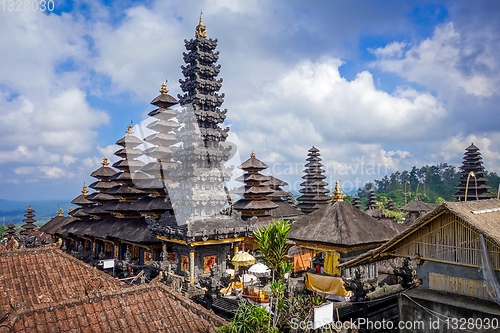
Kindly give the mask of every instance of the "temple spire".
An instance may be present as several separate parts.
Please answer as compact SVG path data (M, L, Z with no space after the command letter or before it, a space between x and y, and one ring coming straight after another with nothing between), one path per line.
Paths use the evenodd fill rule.
M134 131L131 129L133 129L132 122L127 126L127 132L126 130L127 135L131 135L129 136L133 135Z
M109 167L109 161L107 157L105 156L103 159L102 163L100 164L104 167Z
M86 184L84 182L83 188L81 192L83 195L87 195L89 194L88 191Z
M198 26L196 28L195 32L195 36L196 38L201 37L207 38L206 28L202 21L202 13L200 13L200 18Z
M347 196L342 194L343 192L339 185L339 180L337 180L334 188L332 191L333 195L329 195L329 197L331 197L333 202L344 201L343 199Z
M58 211L57 212L57 216L63 216L64 213L61 207L60 207Z
M167 80L165 80L162 84L162 86L160 90L158 91L162 94L167 94L169 91L166 87Z

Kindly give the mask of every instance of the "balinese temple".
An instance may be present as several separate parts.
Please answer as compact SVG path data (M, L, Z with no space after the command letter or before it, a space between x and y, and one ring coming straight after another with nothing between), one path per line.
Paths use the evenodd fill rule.
M378 205L375 193L375 191L372 187L369 191L369 196L367 204L367 208L365 211L366 214L375 218L385 218L385 215L378 209Z
M271 217L276 220L286 219L287 220L293 220L304 214L303 212L297 209L291 204L289 200L293 194L280 188L289 184L273 176L268 176L268 180L261 184L269 187L273 192L266 197L279 207L271 210L270 213Z
M243 221L249 221L252 217L256 217L255 229L268 226L272 219L272 217L269 211L275 209L279 206L267 197L275 191L268 186L263 184L269 180L269 177L259 173L269 167L266 164L256 158L254 153L252 151L250 158L241 164L238 168L243 170L246 173L236 179L236 180L244 183L244 186L240 187L238 192L242 194L243 197L234 203L234 209L241 213Z
M353 206L359 209L361 209L362 205L361 204L361 200L360 198L357 194L353 196L352 203Z
M413 201L399 208L407 214L405 220L404 225L410 225L418 218L422 215L432 210L438 206L438 204L426 203L422 201L418 196Z
M100 168L92 172L90 176L98 180L89 186L96 191L84 197L85 199L94 203L94 205L86 205L81 212L90 216L94 219L99 219L113 216L109 211L104 210L103 207L106 203L117 201L115 197L105 193L110 189L120 184L115 181L110 181L111 177L117 174L116 170L115 170L109 166L109 160L105 157L104 157ZM80 196L74 199L77 200Z
M479 200L492 198L495 196L488 191L492 187L486 184L487 180L484 176L485 172L483 165L481 154L478 147L477 148L473 143L468 147L467 147L465 152L462 165L459 174L461 175L460 184L455 188L459 191L453 195L459 201ZM466 188L467 190L467 198L466 195ZM467 181L468 183L468 189L467 186Z
M36 227L34 224L36 220L32 218L36 216L36 215L32 213L36 212L31 208L31 204L26 211L25 209L26 214L24 216L27 218L22 221L26 223L22 227L22 234L26 236L28 236L32 235L33 231Z
M367 204L367 209L378 209L378 206L375 191L372 187L369 191L369 196Z
M385 207L389 210L393 210L395 209L395 205L393 199L391 198L389 198L387 203L387 207Z
M87 186L84 184L80 195L71 201L71 204L76 204L74 205L80 206L67 214L71 216L77 218L81 220L87 220L91 218L89 214L85 213L84 214L84 210L89 208L91 206L95 203L87 199L87 197L89 194ZM92 184L95 185L102 182L98 181Z
M166 246L175 245L176 274L188 274L192 282L203 276L209 276L211 267L216 264L218 268L214 274L219 277L225 270L227 256L233 253L244 239L252 234L252 226L245 223L237 213L230 208L230 198L223 184L231 178L231 170L222 164L229 159L231 147L225 147L224 143L228 135L229 128L220 128L226 116L227 110L220 110L225 95L218 93L222 85L222 79L217 80L221 65L215 65L218 58L218 52L214 52L217 45L217 39L213 40L207 37L206 28L200 20L195 32L195 38L184 42L188 53L184 53L185 66L181 66L185 79L179 81L184 95L177 95L182 109L177 112L177 120L184 125L175 133L179 146L171 147L173 159L181 164L177 167L171 170L169 174L173 182L179 184L168 189L168 193L176 215L165 214L158 220L150 220L153 229Z
M310 250L313 254L324 251L324 273L340 276L341 272L337 265L371 249L375 248L405 229L401 225L385 219L380 220L373 218L351 204L343 200L344 196L337 180L333 193L332 202L323 205L315 211L298 219L287 236L298 246ZM372 267L371 275L376 274L376 267Z
M303 194L297 199L300 203L296 207L306 214L308 214L318 209L327 203L331 199L325 194L330 191L324 187L329 184L323 180L327 177L322 173L326 172L322 168L323 164L320 163L321 160L319 150L313 146L308 152L307 164L305 166L304 175L302 178L306 180L299 185L304 187L298 191Z
M16 233L15 226L12 222L11 220L8 225L6 227L7 239L10 240L15 234Z
M147 196L147 193L134 187L135 184L150 177L137 170L144 166L144 162L135 159L142 155L142 150L135 148L143 143L140 139L133 135L132 126L130 123L125 136L115 143L123 148L115 152L115 155L122 158L122 159L114 163L113 167L122 171L110 177L110 181L118 183L106 191L105 193L114 197L119 200L110 202L104 205L103 209L109 212L114 216L120 218L137 218L142 217L140 213L132 209L130 206L140 198Z
M174 132L180 125L175 119L176 111L170 108L179 103L176 99L167 93L170 91L166 89L166 82L163 82L159 95L150 103L158 108L148 114L156 120L147 125L147 128L155 132L143 139L151 146L142 152L150 161L139 170L153 177L135 183L136 187L148 193L149 195L138 200L131 205L131 209L149 217L157 219L167 212L171 215L175 214L168 194L168 190L173 184L169 176L170 169L177 167L178 163L172 162L172 152L169 147L177 142Z

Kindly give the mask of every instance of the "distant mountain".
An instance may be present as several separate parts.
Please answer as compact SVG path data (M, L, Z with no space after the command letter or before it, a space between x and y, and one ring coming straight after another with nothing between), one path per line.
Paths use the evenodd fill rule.
M71 200L58 200L36 201L13 201L0 199L0 224L4 224L6 225L11 221L15 224L23 224L22 220L26 219L23 215L27 213L23 212L31 205L35 212L34 212L37 225L43 225L52 217L56 216L60 206L66 215L69 209Z

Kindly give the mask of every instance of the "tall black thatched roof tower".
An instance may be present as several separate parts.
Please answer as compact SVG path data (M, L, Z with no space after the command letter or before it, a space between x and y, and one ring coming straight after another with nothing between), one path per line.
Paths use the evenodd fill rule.
M313 146L308 152L307 164L305 166L304 175L302 178L306 180L300 184L303 188L299 192L304 194L297 199L300 203L296 206L307 214L319 209L322 205L326 204L331 199L325 194L329 192L329 190L324 188L329 184L323 180L327 177L324 174L323 164L320 163L321 160L319 150Z
M467 180L469 177L469 182L467 192L467 200L475 200L488 199L493 197L493 194L487 191L492 187L486 184L487 179L484 177L485 171L484 167L482 165L482 158L478 146L477 148L472 142L471 145L466 148L462 164L459 174L461 174L460 183L456 188L459 191L453 195L459 201L465 201L465 194L467 186Z

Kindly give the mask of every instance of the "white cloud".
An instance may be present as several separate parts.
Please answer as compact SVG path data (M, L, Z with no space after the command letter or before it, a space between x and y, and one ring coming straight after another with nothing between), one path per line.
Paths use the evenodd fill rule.
M67 171L55 166L50 167L48 166L41 166L43 167L38 167L39 171L40 171L44 174L43 177L46 178L64 178L66 177L71 178L72 176L71 174L67 172Z
M404 45L397 42L391 43L384 47L371 51L379 58L374 64L385 71L394 73L410 81L416 82L428 88L442 92L455 93L458 89L462 89L468 94L480 97L489 97L500 92L497 87L500 80L498 73L499 63L493 48L486 43L479 45L475 45L474 36L465 37L455 30L454 26L451 22L436 28L433 36L413 46L403 53L402 52ZM467 62L467 73L462 69L464 60Z
M33 167L18 167L13 170L15 174L20 175L25 175L32 174L35 170L35 168Z
M77 161L79 159L75 157L70 155L64 155L63 158L63 164L67 166Z
M0 52L3 56L0 65L0 114L3 126L0 135L0 163L17 163L14 174L27 175L29 170L33 171L32 165L39 165L43 176L50 178L71 176L71 172L62 172L47 165L59 164L70 165L78 159L75 155L90 153L97 135L94 129L110 120L107 114L91 107L87 101L87 93L79 86L86 73L85 60L89 55L87 43L83 37L86 33L84 25L76 18L68 14L56 15L40 15L30 12L19 12L14 15L5 15L0 22Z

